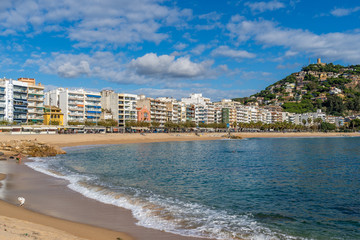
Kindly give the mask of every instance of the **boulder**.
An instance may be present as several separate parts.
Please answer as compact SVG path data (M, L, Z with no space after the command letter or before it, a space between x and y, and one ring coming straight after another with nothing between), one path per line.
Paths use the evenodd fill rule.
M52 146L52 145L41 142L26 140L10 140L12 141L2 142L0 145L0 150L9 151L20 153L26 156L36 157L40 157L55 156L58 154L65 154L66 152L60 148L56 146Z

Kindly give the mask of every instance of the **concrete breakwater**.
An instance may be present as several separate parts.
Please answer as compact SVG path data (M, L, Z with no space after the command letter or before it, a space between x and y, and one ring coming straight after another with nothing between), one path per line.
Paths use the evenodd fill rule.
M42 157L55 156L59 154L65 154L66 152L60 148L59 147L48 144L34 140L9 140L11 141L6 141L0 142L0 151L8 152L11 154L22 154L23 156L38 157Z

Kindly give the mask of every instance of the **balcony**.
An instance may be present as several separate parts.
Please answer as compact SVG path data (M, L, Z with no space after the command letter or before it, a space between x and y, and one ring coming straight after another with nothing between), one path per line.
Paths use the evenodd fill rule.
M85 103L81 101L69 101L68 104L71 105L82 105Z
M26 90L20 89L15 89L14 87L13 91L14 93L18 93L27 94L27 90L25 89Z
M28 93L28 95L42 95L40 96L44 95L44 92L42 91L30 90L29 88Z
M73 96L69 95L68 99L71 100L69 99L74 100L84 100L84 97L78 96Z
M30 97L29 95L28 100L29 101L44 101L44 98L42 97L31 97L33 96Z

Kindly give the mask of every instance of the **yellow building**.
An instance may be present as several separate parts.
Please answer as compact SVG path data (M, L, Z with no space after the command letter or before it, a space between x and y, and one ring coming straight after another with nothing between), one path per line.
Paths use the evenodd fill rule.
M63 115L64 115L61 111L61 109L55 106L52 106L46 105L44 109L44 125L63 125L64 121Z

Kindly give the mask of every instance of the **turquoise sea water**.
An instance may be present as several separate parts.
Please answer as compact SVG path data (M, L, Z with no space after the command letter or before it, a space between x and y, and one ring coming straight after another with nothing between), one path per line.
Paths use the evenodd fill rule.
M68 179L70 188L86 196L103 202L130 209L138 220L139 225L184 235L208 237L222 239L360 239L360 138L280 138L276 139L256 139L132 144L104 146L91 146L70 148L66 149L68 154L46 159L38 158L28 166L57 177Z

